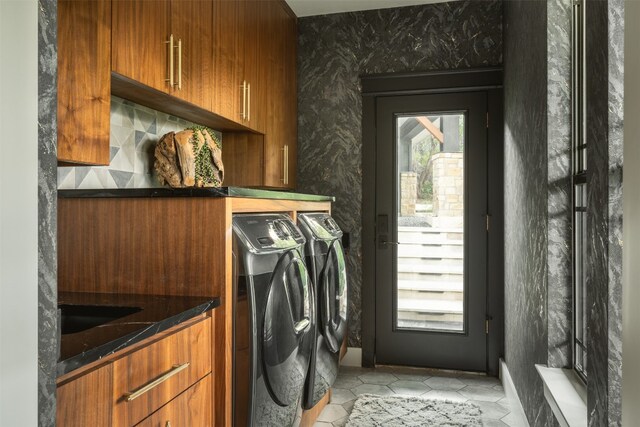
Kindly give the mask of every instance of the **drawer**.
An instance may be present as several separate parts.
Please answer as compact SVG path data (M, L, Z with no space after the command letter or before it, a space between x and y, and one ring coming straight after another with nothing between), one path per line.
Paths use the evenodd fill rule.
M211 318L207 318L122 358L113 363L113 425L121 427L132 426L138 423L183 392L211 372L212 333Z
M88 426L99 427L110 427L112 423L111 403L112 391L112 365L109 364L82 376L57 388L57 404L56 425L67 427L84 427Z
M212 420L212 396L211 373L154 413L140 423L137 427L209 427L213 425Z

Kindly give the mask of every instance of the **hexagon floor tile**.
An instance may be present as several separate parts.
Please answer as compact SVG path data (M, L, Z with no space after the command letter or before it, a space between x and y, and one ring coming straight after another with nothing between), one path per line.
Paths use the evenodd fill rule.
M432 389L423 383L418 381L400 380L395 382L388 385L395 394L403 395L418 396L424 394Z
M378 369L343 367L334 386L331 404L324 409L317 421L316 427L343 427L346 423L357 397L364 393L383 395L411 395L429 399L442 399L458 401L472 401L483 410L483 423L485 427L500 427L511 426L518 427L522 425L515 413L511 413L509 405L499 381L494 378L473 374L451 371L440 371L432 369L400 368L386 367Z
M332 389L331 399L330 403L335 404L339 404L341 405L348 402L356 399L356 397L350 390L337 388Z
M332 423L348 416L348 414L344 408L340 405L334 404L328 404L321 413L317 420L321 422L330 422Z
M356 396L363 394L371 394L383 396L389 396L395 394L391 389L386 386L382 385L374 384L363 384L351 390Z
M430 378L424 382L426 385L435 390L457 391L467 386L460 380L456 378L441 377L437 377L433 376L435 377Z
M398 380L398 378L392 374L388 373L373 372L358 376L363 383L368 384L388 385Z

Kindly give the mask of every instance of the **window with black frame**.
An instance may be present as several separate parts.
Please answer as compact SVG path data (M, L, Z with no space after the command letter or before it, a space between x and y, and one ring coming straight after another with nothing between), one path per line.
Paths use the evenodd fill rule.
M584 59L584 4L582 0L577 0L573 2L572 47L572 162L573 238L572 246L573 260L573 364L576 373L586 382L587 360L586 295L587 291L586 286L587 220L587 156L585 130Z

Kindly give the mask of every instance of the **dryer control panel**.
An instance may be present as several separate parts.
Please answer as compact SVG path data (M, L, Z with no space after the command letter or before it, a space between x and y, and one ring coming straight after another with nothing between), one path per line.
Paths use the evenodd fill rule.
M233 224L234 230L251 252L258 253L268 253L287 250L305 244L306 241L301 232L288 216L283 214L253 214L249 215L234 215L233 220Z
M343 233L334 219L328 213L306 213L298 215L299 221L311 230L314 238L322 240L335 240L341 238Z

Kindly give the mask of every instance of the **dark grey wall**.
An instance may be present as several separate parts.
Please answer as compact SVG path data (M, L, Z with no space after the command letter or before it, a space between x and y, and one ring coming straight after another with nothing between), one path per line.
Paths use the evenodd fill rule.
M571 193L571 91L571 2L567 0L549 0L547 4L547 161L548 203L547 209L548 227L548 250L547 254L548 272L547 296L548 338L548 366L553 367L566 367L571 365L572 290L571 228L572 224Z
M530 424L534 426L551 426L555 421L552 412L545 402L542 383L535 369L534 364L546 364L548 358L547 292L548 274L547 257L548 243L547 178L547 7L546 2L524 1L509 1L504 7L504 79L505 161L504 165L505 199L505 359Z
M535 426L545 426L555 422L544 400L542 385L533 368L535 362L557 367L570 366L571 360L570 180L570 94L569 89L570 1L554 0L549 2L513 1L505 2L505 175L505 269L506 361L530 423ZM622 186L623 0L587 1L587 62L588 226L587 298L588 314L588 411L590 426L620 426L621 330L621 239L622 223L621 194Z
M621 426L621 378L622 360L621 356L622 238L622 142L624 71L624 0L593 0L586 3L586 11L587 103L587 137L588 201L587 222L589 243L587 268L588 344L588 406L590 426Z
M301 18L299 24L298 75L299 84L298 191L333 195L337 198L333 211L339 225L351 235L351 250L347 258L349 271L350 327L349 346L361 347L361 289L362 279L361 256L361 222L362 178L361 165L362 143L361 130L362 108L359 76L367 74L455 69L477 67L496 66L502 64L502 2L494 0L488 1L465 1L433 4L429 5Z
M38 48L39 52L38 89L39 168L38 207L39 230L38 237L38 273L39 281L38 304L38 356L39 360L38 379L38 426L45 427L55 425L56 403L56 368L58 343L57 338L57 253L56 249L57 237L57 114L57 5L55 1L39 0L39 17Z

